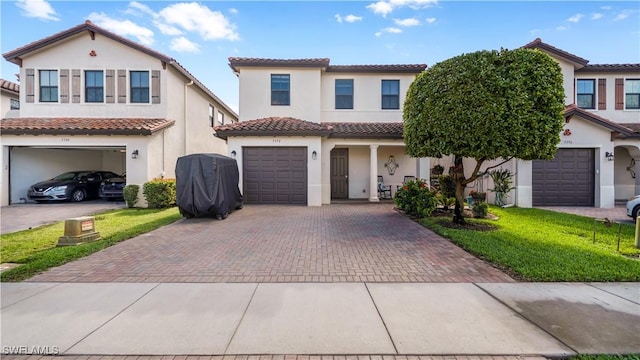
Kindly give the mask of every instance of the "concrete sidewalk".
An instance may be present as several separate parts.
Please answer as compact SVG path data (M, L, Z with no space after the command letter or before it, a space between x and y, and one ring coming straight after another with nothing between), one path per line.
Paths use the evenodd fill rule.
M332 355L449 355L566 356L578 353L640 353L640 283L456 283L196 283L1 283L1 340L2 354L127 355L242 355L295 354Z

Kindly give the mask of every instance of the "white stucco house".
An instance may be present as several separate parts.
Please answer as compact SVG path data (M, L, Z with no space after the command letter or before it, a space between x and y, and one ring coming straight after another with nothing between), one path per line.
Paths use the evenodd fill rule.
M3 54L4 58L20 67L19 113L5 117L4 107L0 125L2 152L0 160L2 205L19 202L26 197L28 187L35 182L47 179L66 171L79 170L105 170L121 173L126 171L128 184L141 184L155 178L173 178L176 160L180 156L192 153L227 153L226 141L213 136L213 126L237 122L238 117L236 113L174 59L87 22Z
M18 84L4 79L0 79L0 109L2 117L8 117L18 113L20 107L19 96L19 86Z
M416 76L426 68L425 64L402 65L331 65L329 59L268 59L231 57L228 63L239 79L240 99L240 121L236 124L216 126L216 136L227 140L229 155L237 159L240 167L241 187L247 203L281 203L317 206L339 199L366 199L379 202L378 176L395 191L407 175L430 179L430 169L436 164L449 168L453 159L411 158L405 154L402 132L402 107L408 87ZM531 161L513 160L501 166L515 173L515 188L509 200L522 207L563 205L576 206L613 207L617 199L621 201L640 191L640 178L636 177L634 161L640 160L640 64L588 65L588 61L544 43L538 38L524 47L538 49L555 58L562 68L566 98L566 122L555 159L550 161ZM469 187L483 192L492 187L490 179L486 176Z

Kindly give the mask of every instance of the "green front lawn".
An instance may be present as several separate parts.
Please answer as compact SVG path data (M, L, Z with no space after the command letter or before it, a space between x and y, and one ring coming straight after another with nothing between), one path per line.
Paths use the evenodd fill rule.
M121 209L101 213L95 216L95 227L103 239L93 242L76 246L56 247L58 239L64 232L64 222L57 223L33 229L3 235L0 244L0 262L5 263L20 263L20 266L4 271L0 276L0 281L18 281L26 279L49 268L61 265L103 249L116 243L153 230L181 219L178 209L176 207L167 209Z
M601 222L596 223L596 243L593 242L594 219L585 217L537 209L491 207L490 211L500 218L496 220L471 220L467 221L494 224L499 229L491 231L476 231L448 228L442 225L443 221L450 224L451 218L435 217L423 219L421 223L448 238L461 247L526 281L640 281L640 250L634 247L634 225L622 224L620 252L616 250L617 246L618 224L606 228Z

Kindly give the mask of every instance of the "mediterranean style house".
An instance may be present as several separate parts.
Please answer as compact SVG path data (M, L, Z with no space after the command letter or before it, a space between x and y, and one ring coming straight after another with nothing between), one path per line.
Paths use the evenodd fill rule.
M19 85L8 80L0 79L0 108L2 113L1 116L4 117L8 117L15 113L19 110L20 106L19 97Z
M240 185L247 203L280 203L318 206L339 199L367 199L374 202L390 192L379 192L379 181L390 188L391 196L407 177L430 178L430 170L435 164L448 168L453 159L411 158L405 154L402 131L402 106L408 86L427 65L331 65L329 59L268 59L231 57L228 63L239 79L240 97L239 123L214 127L218 138L227 140L229 154L238 160L241 176ZM640 192L640 178L636 177L635 161L640 160L640 64L610 65L589 65L588 61L535 39L524 47L543 51L558 61L563 72L566 97L566 122L555 159L548 161L531 161L513 160L501 166L515 174L515 189L507 200L521 207L566 205L576 206L613 207L616 200L623 200ZM491 179L485 175L467 190L486 191L492 187Z
M19 113L5 115L3 102L3 118L0 122L2 153L0 160L2 205L24 201L29 185L67 171L78 170L104 170L122 173L126 171L127 183L140 185L154 178L173 178L177 157L193 153L227 153L226 141L213 137L213 126L237 122L238 117L236 113L174 59L87 22L3 54L4 58L20 67Z

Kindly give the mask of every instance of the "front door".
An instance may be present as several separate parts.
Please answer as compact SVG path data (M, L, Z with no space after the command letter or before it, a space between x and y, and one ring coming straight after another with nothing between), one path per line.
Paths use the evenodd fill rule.
M336 148L331 151L331 167L330 171L331 181L331 199L347 199L349 194L348 193L348 149L340 148Z

